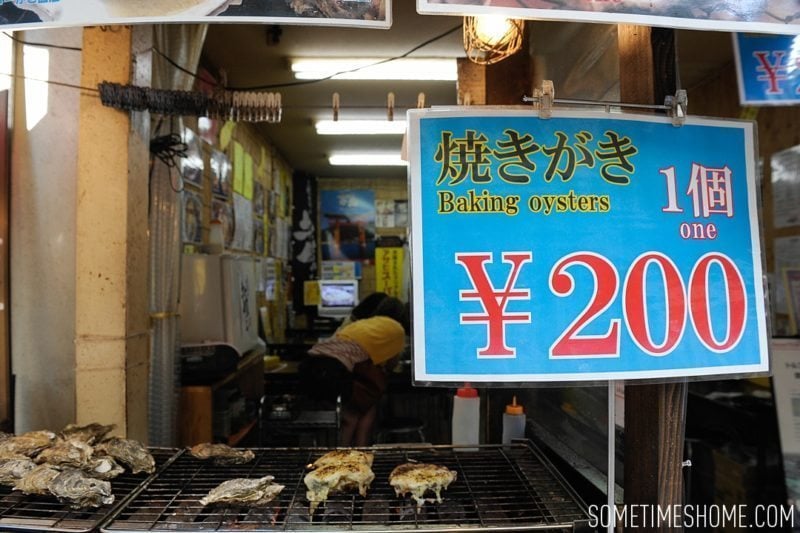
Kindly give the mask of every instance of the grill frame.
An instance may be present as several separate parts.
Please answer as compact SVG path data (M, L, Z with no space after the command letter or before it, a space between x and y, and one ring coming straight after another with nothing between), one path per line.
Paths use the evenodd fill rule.
M130 498L137 494L148 481L156 477L160 471L176 459L181 452L173 448L148 448L156 461L156 472L152 474L133 474L127 471L110 481L115 500L112 504L85 510L73 510L67 504L61 503L53 496L26 495L12 491L10 487L0 485L0 531L22 531L72 533L87 533L99 530L100 526L118 509L125 505Z
M257 458L249 464L224 467L195 459L187 454L180 454L111 514L100 528L105 533L200 531L234 532L239 531L357 531L362 533L412 530L416 532L574 530L584 526L588 518L586 505L532 442L526 440L507 445L485 445L471 447L416 445L412 446L379 446L363 449L375 453L373 468L376 476L366 498L361 498L355 491L333 495L319 507L309 523L303 478L310 463L331 448L253 448ZM397 498L387 479L391 468L409 459L441 464L458 472L458 479L442 493L444 501L440 504L426 503L418 514L411 497ZM201 507L197 500L222 481L236 477L259 477L268 474L275 476L275 481L285 485L283 492L265 509L251 510L233 505Z

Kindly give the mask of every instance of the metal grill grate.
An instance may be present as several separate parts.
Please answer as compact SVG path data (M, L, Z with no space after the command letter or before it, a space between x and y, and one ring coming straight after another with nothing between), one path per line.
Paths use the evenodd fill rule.
M32 531L89 532L95 530L112 511L123 504L128 496L141 486L152 475L144 474L131 474L127 472L110 481L115 499L113 504L82 510L75 510L51 496L25 495L0 484L0 531ZM163 467L176 453L176 449L149 449L156 462L157 469Z
M587 518L583 505L530 443L518 443L511 446L482 446L475 451L461 451L449 446L374 448L375 456L373 470L376 476L365 499L354 492L331 495L310 518L303 480L307 465L328 450L314 449L259 449L252 464L222 467L197 460L185 454L179 457L123 508L103 530L107 532L162 531L327 531L334 530L383 531L395 529L426 531L569 529ZM458 472L458 478L443 494L443 504L426 503L418 513L411 497L399 498L388 483L388 476L394 467L409 460L443 465ZM239 477L259 477L273 474L275 481L286 486L281 495L266 508L254 509L233 505L201 506L197 501L224 480Z

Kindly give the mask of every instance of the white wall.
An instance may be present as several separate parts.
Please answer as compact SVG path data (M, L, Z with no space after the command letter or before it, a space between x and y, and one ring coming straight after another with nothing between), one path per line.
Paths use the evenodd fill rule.
M10 250L11 268L11 342L12 370L16 380L15 407L15 432L44 428L58 429L75 420L75 219L78 140L79 93L76 89L27 81L17 78L14 87L11 174ZM16 73L34 77L46 76L51 80L80 85L81 53L77 51L37 47L17 46ZM82 45L82 28L18 32L14 35L24 40L77 47ZM42 72L35 72L37 61L40 68L44 60L48 62Z

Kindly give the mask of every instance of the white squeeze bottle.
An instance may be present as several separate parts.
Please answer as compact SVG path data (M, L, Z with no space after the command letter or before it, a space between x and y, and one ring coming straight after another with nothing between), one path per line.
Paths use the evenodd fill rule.
M452 430L452 445L479 444L480 399L477 390L466 385L458 389L453 399ZM460 449L466 451L475 451L475 448Z
M516 396L513 396L512 403L507 405L503 414L502 427L502 444L510 444L513 439L521 439L525 437L526 417L522 406L516 403Z

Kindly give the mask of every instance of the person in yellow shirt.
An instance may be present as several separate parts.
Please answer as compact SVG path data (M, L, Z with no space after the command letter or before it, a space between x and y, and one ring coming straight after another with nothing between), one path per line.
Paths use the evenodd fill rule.
M340 446L366 446L370 444L379 401L386 388L386 377L382 367L403 351L409 329L409 318L408 307L397 298L387 297L376 307L373 316L356 320L340 328L334 336L318 343L309 352L309 359L301 366L301 378L306 394L316 399L334 400L337 396L341 396L343 405L341 429L339 442Z

